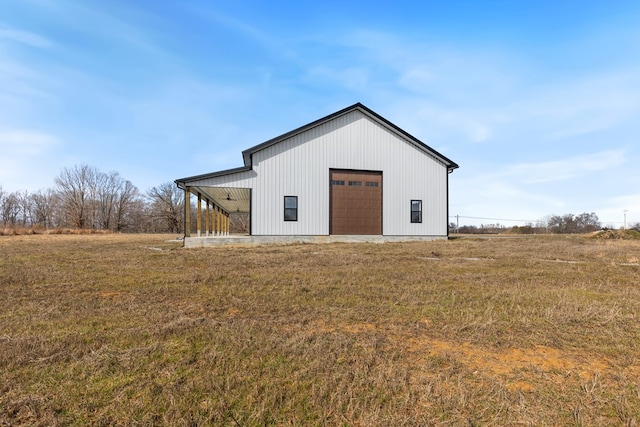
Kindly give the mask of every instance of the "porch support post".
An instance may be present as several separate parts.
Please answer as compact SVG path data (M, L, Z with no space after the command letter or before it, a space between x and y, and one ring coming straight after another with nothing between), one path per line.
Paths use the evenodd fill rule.
M220 228L221 222L221 212L220 207L217 207L216 214L216 235L221 235L220 230L221 232L221 226Z
M223 235L227 236L226 235L226 220L227 218L226 213L223 212L222 219L222 227Z
M202 219L201 221L202 211L202 196L200 192L198 192L197 197L197 214L196 219L197 237L201 237L201 227Z
M212 233L215 237L217 234L217 209L218 209L217 205L214 204L213 206L212 213Z
M209 235L210 221L210 204L208 199L206 199L206 204L205 223L205 234L208 238Z
M226 220L227 218L226 213L223 212L222 219L222 227L223 235L227 236L226 235Z
M213 231L214 229L214 223L215 209L215 205L213 201L212 201L211 205L210 222L210 235L214 235Z
M217 235L217 229L216 225L217 215L217 206L215 203L212 208L212 235Z
M190 196L191 194L190 187L185 187L184 213L185 214L184 223L184 237L191 237L190 230L191 226L190 217Z

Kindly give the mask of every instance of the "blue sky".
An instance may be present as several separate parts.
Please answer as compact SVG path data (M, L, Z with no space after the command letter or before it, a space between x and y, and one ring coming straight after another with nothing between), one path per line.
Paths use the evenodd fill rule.
M498 223L517 226L553 214L595 212L605 225L622 226L624 209L630 224L640 220L640 1L412 1L402 2L326 1L322 2L248 1L3 0L0 18L0 186L6 191L54 188L54 179L63 168L86 163L104 172L116 171L143 191L175 179L243 165L241 151L359 101L461 165L450 177L450 214L461 215L460 224Z

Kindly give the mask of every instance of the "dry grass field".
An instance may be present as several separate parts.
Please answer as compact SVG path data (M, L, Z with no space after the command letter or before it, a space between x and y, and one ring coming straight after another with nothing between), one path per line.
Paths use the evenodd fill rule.
M276 426L299 425L355 426L504 425L567 426L638 425L640 421L640 241L598 240L582 237L468 238L427 243L339 244L183 249L167 235L38 235L0 237L0 425L167 425Z

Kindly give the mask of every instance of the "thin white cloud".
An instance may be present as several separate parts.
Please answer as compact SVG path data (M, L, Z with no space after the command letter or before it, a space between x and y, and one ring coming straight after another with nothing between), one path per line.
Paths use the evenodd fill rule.
M28 189L32 191L36 188L44 186L51 180L53 175L47 170L51 168L51 154L60 141L56 136L42 132L23 129L19 130L6 130L0 131L0 175L0 185L8 191L13 191L23 189Z
M0 131L0 149L6 159L18 157L24 157L37 156L41 155L49 150L59 142L58 138L53 135L41 132L26 130L11 130L7 131Z
M607 200L604 208L599 211L599 216L602 222L606 224L615 224L622 227L626 216L627 226L631 226L640 223L640 193L634 193L621 196L617 196Z
M52 45L52 42L47 38L35 33L27 31L12 28L0 25L0 39L15 41L24 44L39 48L46 48Z
M579 177L599 171L616 167L625 161L625 154L624 150L618 149L616 150L607 150L599 152L574 156L565 159L534 163L521 163L510 166L503 172L506 176L522 178L522 184L535 184L562 181Z
M199 18L203 18L217 26L221 25L239 35L243 38L267 49L271 52L275 52L283 56L289 56L291 53L282 42L267 32L252 24L221 12L219 8L214 9L194 3L185 5L185 8L189 9Z
M620 210L607 194L598 184L603 179L593 178L603 174L610 175L618 170L625 161L625 151L620 149L570 156L552 161L509 164L504 166L488 164L484 170L478 170L478 165L474 165L474 170L465 170L455 171L451 178L451 213L477 218L499 218L518 219L523 223L536 221L550 214L577 213L594 211L607 217L612 205L614 210ZM481 219L469 219L464 223L489 223L489 221ZM633 197L626 199L622 198L630 206L636 206L640 201L631 204Z
M366 89L369 79L369 71L364 67L347 67L340 69L335 69L324 66L320 66L309 69L306 77L309 81L316 82L322 82L323 85L331 82L349 90L361 90Z
M375 98L419 129L421 134L451 136L464 142L498 142L503 145L508 141L532 139L539 145L558 145L559 141L610 130L640 115L640 85L638 64L632 62L622 65L613 64L596 68L554 73L549 79L542 79L538 74L547 64L538 64L521 52L488 46L465 46L453 44L431 43L424 39L408 39L398 35L376 31L355 30L330 41L337 53L327 60L320 56L310 68L316 82L333 83L350 90L358 90L368 98ZM360 64L358 68L367 70L366 80L360 78L359 85L353 84L353 61ZM335 58L350 58L345 63Z

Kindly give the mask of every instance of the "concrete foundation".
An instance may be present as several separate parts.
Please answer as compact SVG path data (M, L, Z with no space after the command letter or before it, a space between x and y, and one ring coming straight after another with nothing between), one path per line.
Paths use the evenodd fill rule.
M274 244L300 244L304 243L311 244L334 243L357 243L361 242L370 243L401 242L429 241L438 240L446 240L448 236L400 236L358 235L340 235L318 236L251 236L230 235L224 236L188 237L184 239L184 248L192 248L225 245L246 245L250 246Z

